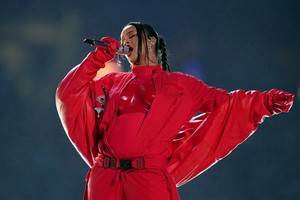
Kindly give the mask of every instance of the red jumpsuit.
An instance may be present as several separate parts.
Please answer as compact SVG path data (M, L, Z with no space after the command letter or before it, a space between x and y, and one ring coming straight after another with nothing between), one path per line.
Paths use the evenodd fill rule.
M265 117L276 114L274 100L278 90L273 90L264 92L252 91L247 92L240 90L229 93L224 90L208 86L191 76L176 72L171 73L163 71L160 66L133 67L132 72L119 72L109 74L97 81L93 81L99 67L94 61L91 53L83 62L71 70L59 85L57 90L56 99L58 112L65 130L72 143L91 169L86 178L87 184L85 195L85 200L133 200L138 199L161 200L175 200L179 198L176 188L191 180L227 155L254 132ZM107 156L119 163L123 160L133 160L133 167L127 170L105 166ZM136 98L141 97L135 106L125 98L133 93L137 94ZM142 157L142 165L137 164L141 161ZM204 113L195 116L199 112ZM137 100L130 97L132 101ZM147 92L143 91L146 87Z

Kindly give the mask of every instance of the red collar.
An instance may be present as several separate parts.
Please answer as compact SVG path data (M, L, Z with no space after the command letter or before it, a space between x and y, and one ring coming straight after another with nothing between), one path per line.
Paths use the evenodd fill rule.
M153 74L151 73L158 70L162 70L162 66L161 65L145 66L141 66L133 65L132 68L132 72L137 75L144 75Z

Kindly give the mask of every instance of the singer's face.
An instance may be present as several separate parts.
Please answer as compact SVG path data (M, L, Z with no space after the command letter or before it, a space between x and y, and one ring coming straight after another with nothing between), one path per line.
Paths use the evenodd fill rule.
M131 50L132 49L126 56L127 60L132 64L136 64L137 59L138 55L138 42L137 31L135 27L131 25L127 25L129 26L125 26L121 33L121 44L128 46Z
M137 65L147 65L151 63L150 58L155 58L151 60L155 60L157 58L153 50L152 53L153 55L148 54L147 56L145 48L148 48L147 52L151 52L150 47L150 39L146 39L145 36L141 36L142 38L140 41L142 42L140 55L139 54L138 50L139 46L139 39L137 33L136 27L132 25L128 25L122 30L121 35L121 43L124 45L128 46L131 50L131 52L126 55L127 60L132 64ZM149 42L149 45L145 45L145 42ZM138 56L140 57L138 61Z

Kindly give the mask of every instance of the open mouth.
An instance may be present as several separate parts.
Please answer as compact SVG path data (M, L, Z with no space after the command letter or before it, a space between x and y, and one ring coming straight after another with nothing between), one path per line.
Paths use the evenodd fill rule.
M130 56L133 51L133 48L131 46L127 46L129 50L129 53L128 51L127 56Z

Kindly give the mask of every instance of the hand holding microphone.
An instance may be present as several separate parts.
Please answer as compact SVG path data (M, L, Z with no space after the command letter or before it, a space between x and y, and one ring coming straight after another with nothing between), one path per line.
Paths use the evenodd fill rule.
M95 52L92 52L91 55L94 61L98 65L102 68L105 67L105 63L113 59L116 53L121 52L119 53L123 52L123 48L119 42L113 38L109 37L103 37L100 41L89 39L85 39L84 42L93 45L91 46L96 46L96 48Z
M93 46L100 46L105 47L109 46L108 44L102 41L97 40L93 39L89 39L88 38L84 39L84 42ZM118 48L116 53L121 55L126 54L127 54L131 51L130 48L124 45L122 45Z

